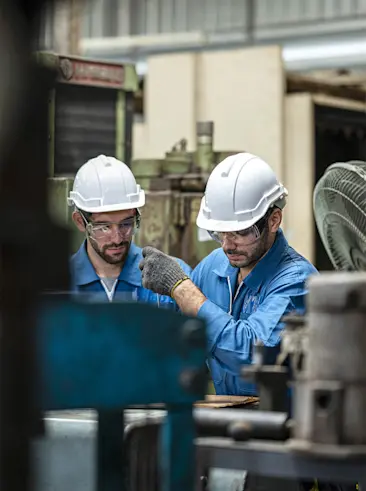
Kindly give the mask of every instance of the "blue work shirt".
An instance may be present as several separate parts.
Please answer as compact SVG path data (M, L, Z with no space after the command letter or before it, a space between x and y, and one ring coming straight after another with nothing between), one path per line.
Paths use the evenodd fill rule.
M283 232L279 230L273 246L237 288L238 269L231 266L222 248L215 250L197 265L191 276L192 280L207 298L197 314L207 321L208 350L209 354L208 362L217 395L256 395L255 385L244 380L239 376L240 366L252 363L252 343L260 339L266 347L278 346L283 323L279 320L287 313L296 311L302 314L305 310L306 279L317 271L313 265L289 246Z
M142 282L141 272L139 268L139 263L143 258L141 248L132 242L129 251L116 285L114 293L113 300L128 301L133 300L157 305L159 307L168 308L178 310L176 303L170 297L159 295L143 287ZM72 292L80 292L88 294L88 300L108 301L108 296L88 256L86 248L86 240L71 258L71 272L72 284L71 288ZM190 275L191 269L186 263L179 259L176 259L187 275Z

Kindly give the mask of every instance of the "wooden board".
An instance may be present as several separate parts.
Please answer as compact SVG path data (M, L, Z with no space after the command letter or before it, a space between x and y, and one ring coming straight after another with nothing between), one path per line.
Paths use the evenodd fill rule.
M259 400L257 397L239 396L229 396L211 395L207 395L204 401L197 401L194 407L207 408L218 408L241 407L246 407L257 404Z

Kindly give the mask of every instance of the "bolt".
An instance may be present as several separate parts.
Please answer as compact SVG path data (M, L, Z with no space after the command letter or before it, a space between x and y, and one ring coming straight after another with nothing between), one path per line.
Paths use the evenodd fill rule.
M245 441L249 439L251 435L252 430L252 426L248 423L246 422L238 422L238 421L230 424L228 428L228 433L230 437L237 441Z

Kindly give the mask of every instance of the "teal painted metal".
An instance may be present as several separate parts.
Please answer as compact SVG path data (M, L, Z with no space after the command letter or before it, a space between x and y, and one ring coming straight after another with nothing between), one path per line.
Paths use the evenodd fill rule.
M205 387L204 382L206 370L205 363L206 352L204 325L199 319L190 319L175 312L136 303L90 303L49 295L45 300L39 314L38 335L39 368L41 381L40 394L43 409L50 410L92 408L113 410L134 404L164 403L169 404L191 404L204 394Z
M67 295L46 295L38 312L37 341L39 378L38 397L42 410L52 410L94 408L99 411L98 444L98 491L120 491L124 484L122 460L118 460L123 454L123 410L126 406L159 403L167 404L168 413L163 429L161 454L163 491L188 491L194 488L194 441L195 433L191 406L197 399L203 399L207 382L205 362L206 356L205 326L201 320L186 317L177 313L145 304L131 303L93 303Z
M186 407L169 407L165 423L162 428L161 451L161 467L164 478L162 482L162 491L167 491L179 489L194 489L191 487L187 487L187 477L192 475L191 479L194 479L195 473L195 449L193 443L195 436L195 427L192 412ZM187 452L190 447L190 454ZM174 442L180 442L176 445ZM181 461L182 465L178 465Z

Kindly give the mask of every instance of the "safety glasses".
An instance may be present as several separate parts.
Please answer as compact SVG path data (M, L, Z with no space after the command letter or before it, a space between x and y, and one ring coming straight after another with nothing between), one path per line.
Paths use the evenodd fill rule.
M105 239L111 239L117 234L121 239L128 240L136 233L140 225L140 216L138 215L134 217L129 218L120 222L96 222L88 221L85 216L81 214L86 224L86 231L90 237L96 240Z
M237 243L245 246L250 245L257 241L261 236L266 226L269 217L272 211L272 207L257 223L250 227L246 229L238 231L232 232L222 232L208 231L208 232L212 239L222 244L226 238Z

